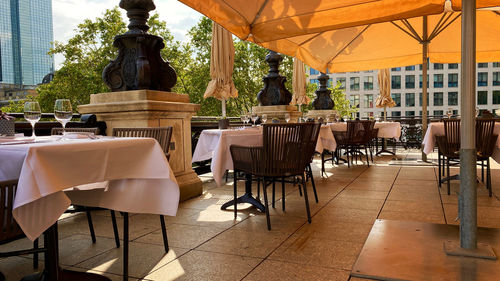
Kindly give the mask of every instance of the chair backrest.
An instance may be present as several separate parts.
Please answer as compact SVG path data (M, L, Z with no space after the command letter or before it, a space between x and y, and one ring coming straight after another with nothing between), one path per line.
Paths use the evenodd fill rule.
M477 151L481 153L483 156L491 156L494 150L494 146L496 143L496 139L494 135L495 120L491 118L486 118L482 119L478 118L476 121L476 147Z
M139 137L152 138L156 139L162 148L166 155L168 155L170 147L170 143L173 129L170 125L169 127L145 128L113 128L112 133L113 137Z
M92 133L95 135L97 135L99 131L99 128L65 128L64 131L68 133ZM51 135L62 135L63 133L63 128L52 128L51 131Z
M366 144L370 142L373 138L373 133L375 122L374 120L364 120L360 121L363 127L362 139L361 143Z
M12 214L14 200L17 188L18 180L11 180L9 181L0 181L0 199L2 203L0 211L0 244L2 244L15 240L24 236L23 232L15 220Z
M262 167L265 169L264 174L271 176L280 176L285 174L296 175L303 173L307 164L310 162L314 150L313 145L315 146L319 133L320 123L305 123L269 124L264 124L263 133L263 145L264 151Z
M457 145L460 146L460 119L443 119L444 124L444 128L446 139L449 144Z

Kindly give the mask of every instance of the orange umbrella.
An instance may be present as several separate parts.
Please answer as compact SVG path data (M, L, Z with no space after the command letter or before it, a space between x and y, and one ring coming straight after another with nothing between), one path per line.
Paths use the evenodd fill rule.
M301 61L294 57L293 68L293 77L292 82L293 94L292 98L291 105L299 105L299 111L301 111L301 105L310 103L310 98L306 94L306 81L305 66L302 61Z
M386 109L388 107L393 107L396 105L394 101L391 96L390 91L391 86L390 73L389 69L381 69L378 73L378 79L380 94L377 98L376 103L376 107L380 108L384 108L384 120L386 120L386 114L387 116Z

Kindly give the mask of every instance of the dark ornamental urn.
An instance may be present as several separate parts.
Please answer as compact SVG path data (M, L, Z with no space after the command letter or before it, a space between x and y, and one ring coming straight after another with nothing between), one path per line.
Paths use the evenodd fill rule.
M331 97L331 92L327 87L327 83L329 79L329 76L324 73L320 73L322 74L318 77L320 87L319 88L319 89L315 91L316 97L313 102L313 108L316 110L330 110L334 108L334 102Z
M165 46L162 38L148 33L149 26L146 23L149 16L149 11L154 10L155 6L152 0L121 0L119 6L127 11L127 16L130 22L128 26L129 31L121 35L116 36L113 43L119 52L117 58L106 66L103 71L103 79L105 83L113 92L117 91L140 90L145 89L171 92L172 87L176 84L177 77L175 70L166 62L161 57L160 52Z
M283 60L282 56L271 50L264 60L269 64L270 68L269 73L263 78L264 84L264 88L257 94L257 98L260 106L281 105L289 105L292 98L292 94L285 88L286 77L279 75L279 63Z

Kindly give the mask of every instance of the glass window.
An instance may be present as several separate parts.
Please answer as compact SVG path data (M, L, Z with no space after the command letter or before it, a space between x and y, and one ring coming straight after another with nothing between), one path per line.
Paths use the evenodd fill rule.
M401 89L401 76L399 75L392 75L391 78L391 88L394 89Z
M478 75L478 86L487 86L488 82L488 73L486 72L479 72Z
M405 78L405 86L407 89L411 89L415 88L415 76L413 75L406 75Z
M500 72L493 72L493 86L499 86L500 84Z
M344 77L340 77L336 78L337 84L341 83L340 84L340 89L344 89L345 91L346 87L346 78Z
M493 67L500 67L500 62L493 62Z
M450 106L454 106L458 105L458 92L448 92L448 105Z
M401 71L401 68L399 67L395 67L397 68L391 68L391 71Z
M373 90L373 76L367 76L365 77L364 78L364 90Z
M435 92L434 94L434 98L433 100L434 104L432 105L437 106L443 106L443 92Z
M419 105L422 106L422 93L419 93ZM427 95L426 102L427 100L427 105L429 105L429 92Z
M392 117L400 117L401 116L401 112L399 111L392 111L391 114Z
M422 88L422 82L423 84L422 79L423 79L422 75L419 75L419 87ZM429 75L427 75L427 88L429 88Z
M478 68L487 68L488 67L488 63L478 63Z
M310 83L314 83L318 85L319 87L319 80L317 79L310 79Z
M422 70L423 66L422 68L422 64L419 65L419 70ZM428 59L427 68L428 70L429 68L429 66L430 64Z
M458 74L456 73L452 73L448 74L448 87L458 87Z
M434 88L443 88L443 74L434 74Z
M452 63L454 64L448 64L448 69L458 69L458 64L456 63Z
M373 108L373 95L371 94L367 94L365 95L364 96L364 107L367 108Z
M415 66L406 66L405 69L407 71L414 71L415 70Z
M360 78L358 77L351 77L350 80L350 90L358 91L360 88L359 89Z
M493 93L493 104L500 104L500 90L494 90Z
M478 91L477 94L478 92L477 99L477 104L480 105L486 105L487 103L487 93L489 92L485 91Z
M415 111L406 111L405 114L405 116L410 117L414 117L415 115Z
M411 107L415 106L415 93L406 93L405 96L405 103L406 107Z
M434 63L433 66L435 70L438 70L443 69L443 64L439 63Z
M395 93L391 94L391 96L392 98L396 104L395 107L400 107L401 105L401 94L399 93Z
M349 99L350 101L351 106L356 107L360 108L359 107L360 101L360 97L357 93L356 95L350 95Z
M312 68L310 68L310 75L315 75L319 74L319 71Z
M434 112L433 110L433 115L436 116L443 116L444 114L443 110L435 110Z

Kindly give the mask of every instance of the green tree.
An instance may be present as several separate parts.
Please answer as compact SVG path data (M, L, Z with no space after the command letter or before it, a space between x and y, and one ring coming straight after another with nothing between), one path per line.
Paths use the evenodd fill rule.
M338 111L340 117L347 116L352 116L352 114L357 112L360 110L359 109L350 105L350 101L346 98L345 90L341 89L341 84L339 81L336 86L329 89L332 91L332 98L335 104L334 109Z

